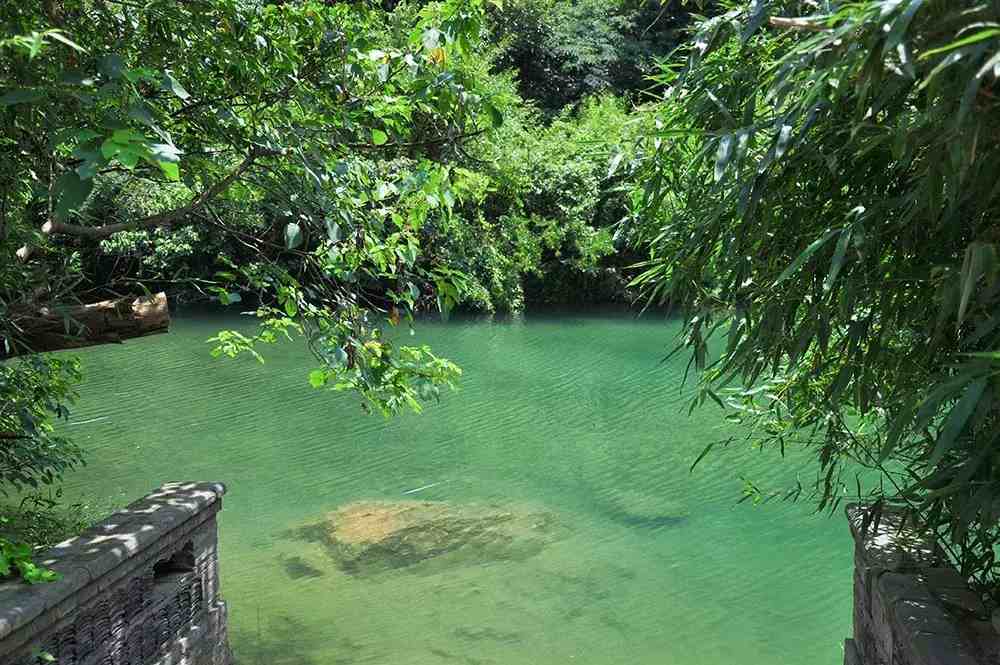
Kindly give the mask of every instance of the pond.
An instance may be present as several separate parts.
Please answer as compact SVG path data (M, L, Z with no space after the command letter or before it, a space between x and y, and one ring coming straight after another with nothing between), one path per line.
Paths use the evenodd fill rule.
M709 442L729 435L719 409L707 406L688 416L690 386L682 386L686 357L663 362L679 326L668 320L619 314L559 313L504 320L421 321L413 338L463 366L461 388L424 411L389 420L362 413L357 396L313 390L306 379L313 364L302 344L273 347L263 367L249 359L211 359L205 340L219 329L241 324L234 316L195 314L177 316L171 334L83 351L86 378L68 430L88 451L90 464L68 477L69 496L125 503L167 480L220 480L229 487L221 517L221 572L233 647L240 665L327 665L352 663L405 665L573 663L579 665L836 665L851 623L852 544L844 518L813 514L807 503L739 504L743 477L781 487L814 473L808 460L734 446L709 456L691 473L691 463ZM525 511L558 525L527 549L480 549L360 571L335 560L328 544L301 535L331 512L354 501L443 501L455 509Z

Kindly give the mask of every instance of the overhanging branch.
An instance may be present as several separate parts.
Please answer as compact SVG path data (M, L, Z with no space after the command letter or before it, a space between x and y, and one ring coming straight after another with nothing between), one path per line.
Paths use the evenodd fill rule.
M0 358L4 358L38 352L51 351L113 343L120 343L126 339L167 332L170 322L167 296L161 292L149 297L125 298L59 308L42 308L36 311L12 311L10 316L13 327L17 329L17 343L12 343L6 348L0 344Z
M42 232L51 235L61 234L94 239L102 239L121 231L146 229L157 226L170 224L198 210L213 199L223 193L247 171L259 157L281 154L276 151L258 148L253 148L238 166L226 176L192 199L188 204L172 210L145 217L134 221L98 226L85 226L50 220L43 225Z

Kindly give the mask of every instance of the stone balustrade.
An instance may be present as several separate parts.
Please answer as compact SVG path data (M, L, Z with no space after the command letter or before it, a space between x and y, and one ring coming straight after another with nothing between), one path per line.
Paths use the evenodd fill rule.
M225 488L219 483L168 483L80 535L53 548L39 558L39 562L61 574L59 581L31 586L14 579L0 584L0 665L26 665L51 661L61 665L230 665L225 603L219 595L217 520Z
M978 594L968 587L966 580L949 564L944 553L934 541L915 532L900 510L885 509L876 523L865 507L853 505L846 509L855 543L853 638L845 642L845 665L1000 665L1000 638L990 620L990 614Z

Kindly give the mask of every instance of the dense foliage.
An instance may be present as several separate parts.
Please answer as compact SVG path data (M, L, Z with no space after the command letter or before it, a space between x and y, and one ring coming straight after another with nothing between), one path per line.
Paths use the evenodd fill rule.
M0 8L0 149L5 157L0 169L0 357L21 356L0 364L0 491L26 491L50 484L83 459L82 451L57 432L56 421L67 416L81 368L70 358L33 355L32 323L40 316L62 316L67 336L88 336L73 306L165 289L173 300L212 300L256 311L260 328L221 331L212 341L215 355L264 357L266 343L303 338L318 362L307 378L314 387L357 390L367 408L389 414L434 398L457 378L460 369L426 349L397 343L406 337L385 333L422 310L448 311L457 306L487 311L516 311L531 302L620 300L626 294L622 268L635 258L618 252L611 227L625 212L619 183L606 177L607 158L633 135L626 104L611 97L581 101L588 90L636 88L655 48L637 36L639 12L617 7L550 5L566 16L557 24L535 12L545 30L574 30L581 49L596 20L617 53L565 59L562 76L588 80L566 98L538 99L544 111L519 96L529 63L510 58L517 45L496 37L531 5L485 5L478 0L382 4L232 0L120 2L113 0L49 0ZM627 32L644 45L627 78L606 63L631 61ZM13 519L43 524L45 512L20 513ZM607 80L592 86L591 71ZM557 112L569 100L580 107ZM564 40L552 33L549 47Z
M1000 533L1000 448L997 444L1000 269L997 259L1000 160L998 97L1000 14L996 3L889 0L838 3L760 1L732 3L727 13L701 22L681 61L665 66L659 80L671 90L652 112L660 128L645 144L632 197L634 235L651 246L652 255L640 280L651 298L688 305L686 344L706 375L701 400L724 401L750 429L754 444L781 448L800 444L814 450L821 465L814 489L822 507L836 507L844 497L859 496L909 505L924 525L941 536L965 572L985 582L1000 572L994 547ZM877 481L866 488L858 468L875 469ZM708 343L719 336L722 354L714 361Z
M627 1L585 0L570 2L559 0L513 0L492 13L491 36L501 50L495 64L500 69L514 69L522 95L550 111L559 111L569 104L575 104L587 95L611 91L636 94L651 87L648 76L654 73L656 60L670 53L682 40L682 27L688 18L670 0L632 3Z

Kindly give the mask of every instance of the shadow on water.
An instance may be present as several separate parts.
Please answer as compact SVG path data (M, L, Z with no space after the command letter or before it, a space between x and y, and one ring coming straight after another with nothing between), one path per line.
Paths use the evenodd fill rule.
M287 556L282 558L282 565L287 575L293 579L312 578L323 577L325 573L305 560L305 559L299 556Z

